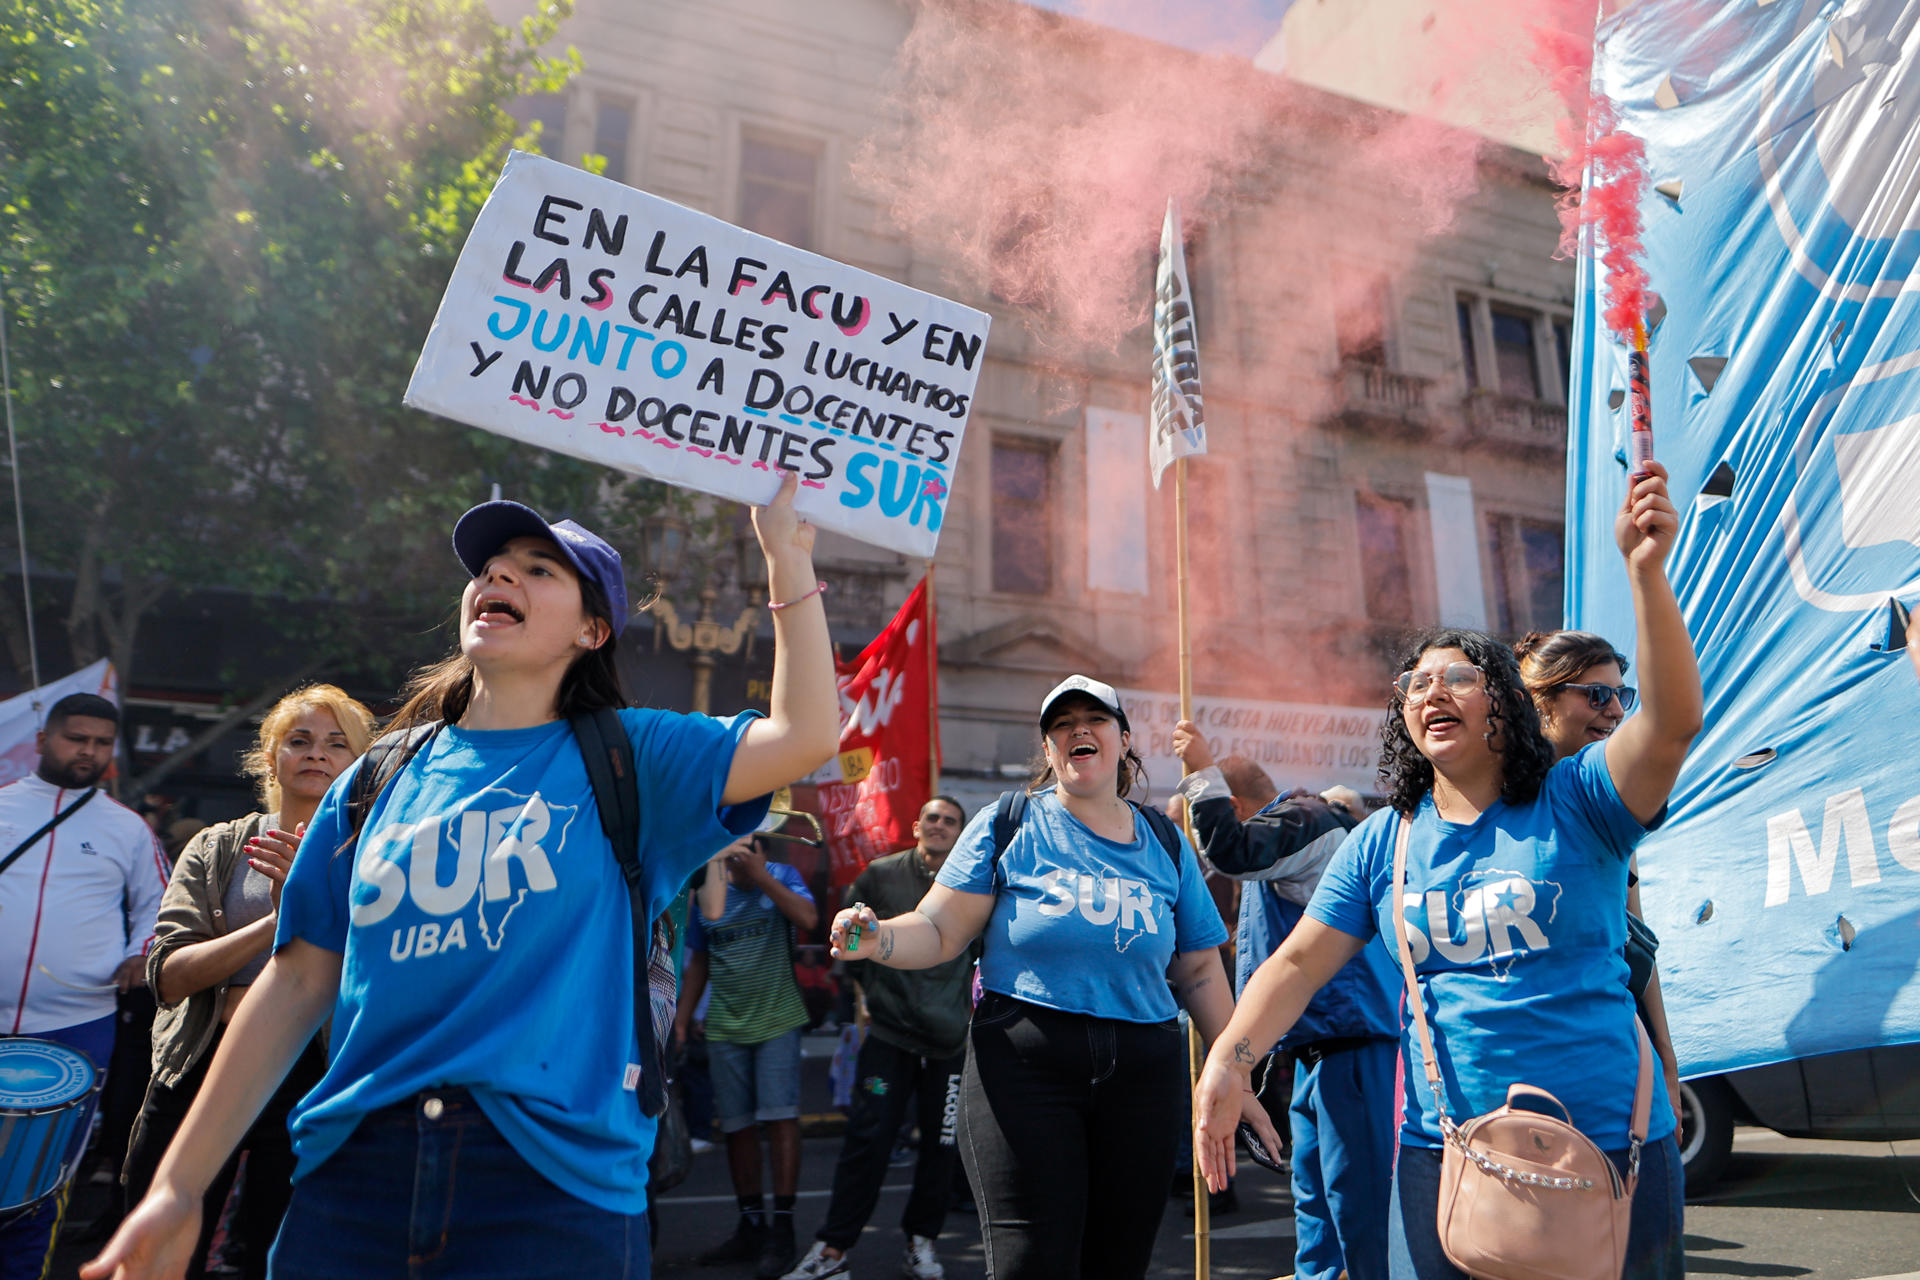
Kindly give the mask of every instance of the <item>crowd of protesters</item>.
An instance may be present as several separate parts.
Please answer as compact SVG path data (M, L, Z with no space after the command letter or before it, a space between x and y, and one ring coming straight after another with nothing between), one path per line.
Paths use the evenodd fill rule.
M1658 467L1631 488L1615 529L1633 592L1641 690L1611 643L1579 632L1527 637L1517 651L1475 631L1432 632L1410 647L1387 699L1378 812L1351 791L1284 791L1247 760L1216 759L1191 723L1174 740L1190 776L1167 813L1139 802L1144 775L1122 698L1097 678L1069 676L1041 699L1033 778L972 815L943 795L921 808L911 848L870 864L835 906L828 937L866 1028L826 1218L802 1257L795 1236L804 1001L795 943L824 913L765 831L770 795L832 757L839 715L812 529L794 515L792 477L754 522L767 561L776 643L770 714L724 718L630 709L615 660L629 611L620 555L594 532L499 500L469 510L452 534L464 571L457 651L418 674L379 740L370 711L331 685L298 689L267 713L245 766L259 785L259 812L194 833L172 867L141 817L96 793L120 723L112 702L83 694L50 708L35 775L0 790L0 835L27 843L0 885L0 951L25 979L0 991L7 1029L113 1059L115 991L145 984L157 1002L149 1082L124 1162L126 1216L84 1278L201 1276L222 1213L244 1275L645 1276L651 1270L648 1175L663 1107L693 1105L717 1124L739 1208L729 1235L699 1258L794 1280L848 1276L904 1125L919 1135L899 1269L914 1280L943 1276L935 1249L958 1178L972 1191L991 1277L1144 1276L1190 1124L1193 1158L1216 1193L1227 1189L1241 1151L1292 1173L1299 1277L1454 1277L1435 1218L1445 1120L1493 1110L1523 1068L1624 1171L1637 1165L1627 1276L1681 1275L1677 1078L1635 888L1634 844L1658 823L1702 712L1697 665L1663 566L1678 524ZM0 1228L0 1280L44 1274L63 1198ZM1666 1068L1642 1146L1627 1144L1638 1011ZM677 1006L661 1021L661 938L646 927L679 900L687 916ZM712 1094L666 1092L663 1066L700 1041ZM1423 1075L1403 989L1446 1045L1444 1072ZM1561 890L1548 938L1520 898L1549 880ZM1183 1017L1209 1051L1190 1101ZM1208 876L1239 881L1231 935ZM1449 918L1449 904L1499 892L1474 921ZM1396 1055L1408 1065L1396 1153Z

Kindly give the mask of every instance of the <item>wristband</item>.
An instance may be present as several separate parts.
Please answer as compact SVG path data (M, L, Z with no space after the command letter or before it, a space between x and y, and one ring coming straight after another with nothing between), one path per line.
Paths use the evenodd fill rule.
M818 581L813 589L791 600L783 602L777 602L769 601L767 606L770 612L778 612L795 606L815 596L823 594L828 588L828 584L823 581Z

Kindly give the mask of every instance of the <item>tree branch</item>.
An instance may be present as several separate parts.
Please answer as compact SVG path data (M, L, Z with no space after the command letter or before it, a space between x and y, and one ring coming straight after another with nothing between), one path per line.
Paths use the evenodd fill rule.
M263 712L287 692L313 675L324 663L326 659L317 659L304 664L284 681L276 681L248 702L235 706L180 748L144 774L128 782L123 789L123 795L137 798L146 794L238 725Z

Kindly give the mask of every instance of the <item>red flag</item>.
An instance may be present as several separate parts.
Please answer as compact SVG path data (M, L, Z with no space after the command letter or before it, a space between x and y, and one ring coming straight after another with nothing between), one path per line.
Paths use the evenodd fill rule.
M832 861L832 882L836 888L850 883L871 860L913 844L912 827L920 809L931 796L937 719L932 681L936 636L924 578L888 625L853 662L840 664L837 675L842 721L839 756L823 770L817 795Z

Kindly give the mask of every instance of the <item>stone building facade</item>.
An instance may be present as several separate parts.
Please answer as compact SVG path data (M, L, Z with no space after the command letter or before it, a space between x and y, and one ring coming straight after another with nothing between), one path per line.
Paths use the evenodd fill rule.
M1395 639L1410 627L1447 621L1513 634L1559 624L1566 382L1574 266L1556 257L1555 193L1537 156L1489 143L1452 229L1412 250L1381 254L1380 195L1341 176L1336 128L1282 130L1226 213L1189 236L1212 453L1192 463L1195 689L1210 698L1379 711ZM1144 324L1114 348L1062 359L1037 319L900 232L850 164L892 108L887 81L917 12L899 0L580 0L561 37L581 53L585 69L562 95L525 104L556 156L604 155L609 175L638 188L989 312L995 319L936 567L945 784L975 804L1005 786L1034 751L1037 699L1061 674L1080 669L1130 688L1169 694L1176 688L1172 498L1125 461L1132 440L1143 450L1150 344ZM892 553L826 536L820 557L837 638L852 646L878 629L924 568ZM1340 215L1315 221L1344 229L1321 242L1277 246L1274 211L1305 192ZM1304 88L1291 101L1332 124L1379 110ZM1281 786L1332 777L1272 768ZM1278 253L1288 265L1276 274L1247 271ZM1364 785L1370 766L1342 773Z

